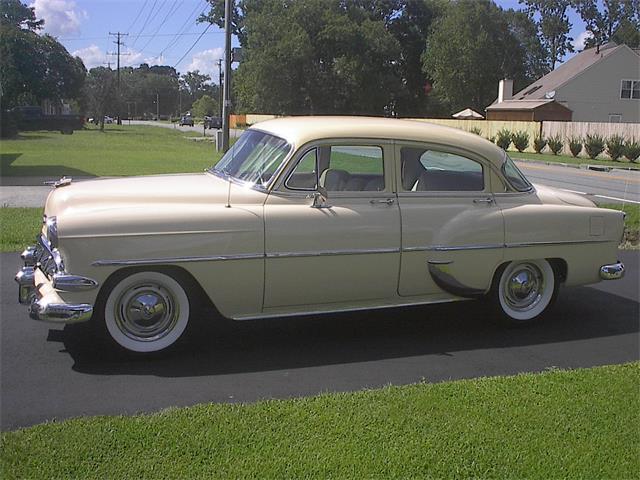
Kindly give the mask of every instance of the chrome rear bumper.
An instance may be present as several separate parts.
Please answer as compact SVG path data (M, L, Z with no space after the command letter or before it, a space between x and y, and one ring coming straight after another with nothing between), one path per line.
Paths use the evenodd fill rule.
M603 265L600 269L600 278L604 280L614 280L622 278L624 276L625 270L624 266L619 260L616 264Z
M93 305L81 303L79 304L67 303L58 295L58 291L74 292L90 290L95 288L99 285L95 280L85 277L67 274L61 262L55 262L55 268L52 264L52 258L58 252L47 249L48 245L44 245L45 249L37 247L28 247L22 254L25 266L15 275L15 280L18 284L18 297L19 303L29 305L29 315L33 320L58 323L75 323L87 321L91 318L93 311ZM48 276L43 269L43 264L45 268L56 272ZM47 239L40 238L41 245Z

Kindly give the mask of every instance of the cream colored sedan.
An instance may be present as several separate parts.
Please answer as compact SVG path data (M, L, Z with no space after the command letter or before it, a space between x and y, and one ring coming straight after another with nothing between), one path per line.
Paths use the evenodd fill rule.
M48 197L43 228L36 244L23 252L25 266L17 275L20 302L28 304L32 319L65 323L88 321L101 325L115 345L134 352L156 352L175 345L188 327L190 314L199 303L211 302L223 316L239 320L479 299L488 299L502 319L518 325L539 319L554 302L560 285L579 285L623 277L624 267L617 260L617 247L623 233L623 213L599 208L581 196L529 183L502 149L474 134L419 122L361 117L293 117L263 122L249 129L215 167L201 174L167 175L73 182L62 178Z

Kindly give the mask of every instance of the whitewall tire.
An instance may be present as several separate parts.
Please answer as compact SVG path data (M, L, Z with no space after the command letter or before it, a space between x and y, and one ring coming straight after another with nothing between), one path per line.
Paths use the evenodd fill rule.
M172 277L156 271L145 271L131 274L120 280L109 293L104 306L104 322L109 335L121 347L132 352L150 353L164 350L175 344L185 331L189 321L190 309L189 298L183 287Z
M553 303L557 295L558 284L554 270L548 261L543 259L510 262L502 271L493 293L495 303L506 322L517 325L530 323L540 318Z

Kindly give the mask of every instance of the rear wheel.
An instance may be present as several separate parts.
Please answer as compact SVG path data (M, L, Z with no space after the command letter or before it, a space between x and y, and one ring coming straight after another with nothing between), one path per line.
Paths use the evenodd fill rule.
M104 321L106 329L111 338L121 347L129 351L146 353L157 352L167 349L176 343L185 331L189 321L190 309L189 298L182 285L175 279L163 273L155 271L146 271L132 274L121 279L110 291L104 304Z
M498 274L491 292L491 299L494 305L496 312L504 323L518 326L532 323L542 318L556 299L559 285L553 267L546 259L515 261L510 263Z

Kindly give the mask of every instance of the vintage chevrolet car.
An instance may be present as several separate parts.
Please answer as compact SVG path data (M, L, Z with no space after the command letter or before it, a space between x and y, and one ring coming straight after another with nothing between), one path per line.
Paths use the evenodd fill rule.
M168 175L72 182L64 178L57 182L46 203L43 227L36 244L23 252L25 266L17 275L20 302L28 305L32 319L63 323L97 321L116 347L135 352L156 352L174 345L186 330L193 307L209 300L223 316L239 320L478 299L486 299L498 316L516 325L539 319L554 301L560 284L579 285L623 277L624 267L617 260L617 248L623 233L623 213L596 207L590 200L567 192L530 184L502 149L474 134L415 121L356 117L292 117L263 122L247 130L216 166L200 174Z

